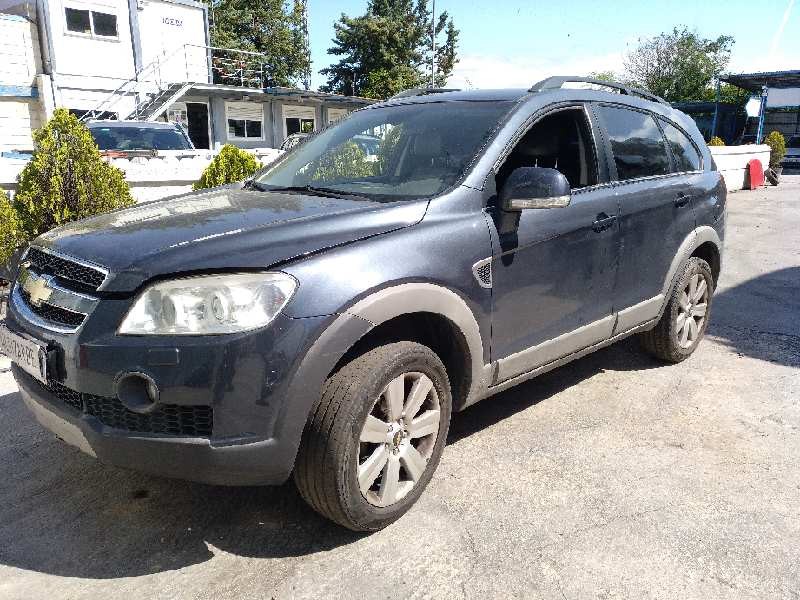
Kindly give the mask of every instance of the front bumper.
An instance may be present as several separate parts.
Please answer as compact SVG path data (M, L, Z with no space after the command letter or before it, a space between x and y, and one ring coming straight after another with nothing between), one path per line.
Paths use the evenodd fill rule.
M285 481L291 471L296 448L275 438L224 444L216 443L211 439L137 434L107 427L94 417L83 414L63 404L59 399L17 368L12 367L24 402L40 424L67 443L106 463L156 475L222 485L254 485L279 484Z
M75 334L60 334L29 323L10 305L5 326L48 344L54 355L48 379L55 383L46 387L16 367L12 370L25 402L41 424L67 442L107 463L155 474L213 484L238 485L282 484L290 475L310 403L317 397L324 374L307 360L307 354L332 317L291 318L280 315L268 327L252 332L219 336L117 336L108 325L117 322L124 308L121 301L102 301L84 327ZM145 416L126 409L118 399L115 383L124 372L144 373L156 383L160 392L158 410ZM186 414L206 415L193 422ZM213 425L201 421L213 414Z

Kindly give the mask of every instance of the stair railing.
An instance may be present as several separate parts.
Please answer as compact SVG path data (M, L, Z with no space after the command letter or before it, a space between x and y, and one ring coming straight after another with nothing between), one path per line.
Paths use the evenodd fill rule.
M156 91L146 92L149 98L142 102L137 101L131 116L138 119L141 108L160 94L171 84L180 83L219 83L241 87L262 89L269 86L267 55L250 51L192 44L185 44L176 48L171 52L159 55L129 79L122 83L93 109L82 116L81 120L85 121L112 110L123 97L131 93L139 94L141 84L152 84ZM182 69L175 69L174 59L183 53ZM202 64L192 60L192 57L202 55Z

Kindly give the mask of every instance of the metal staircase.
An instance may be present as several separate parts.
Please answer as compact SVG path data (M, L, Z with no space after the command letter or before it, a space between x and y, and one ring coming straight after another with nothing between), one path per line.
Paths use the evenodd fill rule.
M154 121L196 84L220 83L237 87L264 88L267 84L265 55L253 52L186 44L169 53L159 56L112 92L92 110L80 117L82 121L115 118L111 115L119 114L118 105L124 98L134 96L137 102L133 111L123 117L127 120Z
M164 88L153 94L143 101L139 103L131 113L124 118L129 120L154 121L176 101L186 93L192 87L193 82L170 83Z

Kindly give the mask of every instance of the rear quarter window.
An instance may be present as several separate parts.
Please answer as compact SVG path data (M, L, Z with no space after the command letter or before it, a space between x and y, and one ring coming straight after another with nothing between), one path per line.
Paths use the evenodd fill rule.
M603 123L610 142L618 180L626 180L668 174L671 169L669 156L663 136L655 121L654 117L647 113L615 106L601 105L596 108Z
M686 172L699 170L701 167L701 159L697 149L684 132L665 120L659 119L672 152L675 163L676 172Z

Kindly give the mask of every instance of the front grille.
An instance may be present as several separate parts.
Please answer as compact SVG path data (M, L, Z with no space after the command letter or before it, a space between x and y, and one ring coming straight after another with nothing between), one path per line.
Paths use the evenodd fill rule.
M85 318L84 314L79 313L43 302L40 306L36 306L31 303L29 295L22 289L20 292L28 309L41 318L53 323L75 328L81 325Z
M145 414L137 413L129 410L116 398L105 397L77 392L57 382L49 382L45 385L25 373L21 373L27 380L38 385L48 391L60 401L71 408L92 416L108 427L125 431L187 437L211 437L213 425L213 407L204 405L182 405L166 404L160 405L152 412Z
M72 260L46 252L34 247L30 247L25 257L26 261L30 263L36 272L51 275L77 285L81 291L96 291L106 278L106 273L100 269L81 264Z

